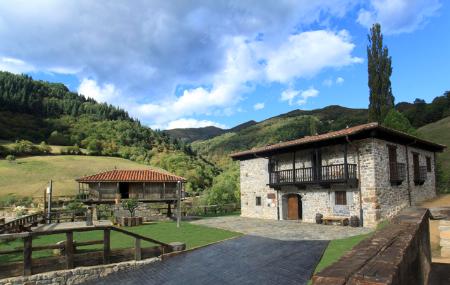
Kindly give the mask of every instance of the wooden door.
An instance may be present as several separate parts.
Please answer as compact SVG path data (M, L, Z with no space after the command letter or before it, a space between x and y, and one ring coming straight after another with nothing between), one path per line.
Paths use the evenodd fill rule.
M289 196L288 197L288 217L286 217L290 220L298 220L299 218L298 197L297 195L291 195Z

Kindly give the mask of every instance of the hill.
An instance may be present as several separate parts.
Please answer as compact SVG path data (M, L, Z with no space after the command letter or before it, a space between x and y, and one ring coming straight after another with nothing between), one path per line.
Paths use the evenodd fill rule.
M192 151L190 145L173 138L162 132L141 125L139 121L130 117L126 111L107 104L99 103L92 99L70 91L62 84L34 80L28 75L17 75L6 72L0 72L0 139L6 141L30 140L20 144L27 147L12 147L13 151L3 148L0 144L0 157L12 154L18 157L25 155L35 155L40 152L32 150L32 143L38 144L42 141L51 145L70 146L85 149L88 155L119 157L165 169L187 178L186 191L193 193L200 193L211 187L213 178L219 173L219 169Z
M446 145L448 147L450 147L450 117L447 117L438 121L424 126L418 129L419 134L423 137L432 141ZM438 185L441 191L444 189L450 189L450 152L448 148L442 153L438 155L437 161L439 169L438 178Z
M253 120L246 122L236 126L230 129L223 129L213 126L204 127L198 128L181 128L166 130L163 132L172 137L189 143L195 141L200 140L204 140L212 138L220 135L225 133L234 132L240 131L240 130L251 126L257 124L257 122Z
M78 186L74 179L85 175L113 169L116 167L120 169L142 169L150 167L132 161L120 158L105 157L85 156L36 156L17 159L15 162L9 162L5 160L0 160L0 197L10 194L15 194L21 196L42 196L44 190L49 180L53 179L54 195L72 195L76 194L78 190Z
M354 109L337 106L328 106L328 107L309 111L297 110L276 116L244 128L240 128L234 132L228 132L210 139L203 141L197 141L192 144L194 150L200 154L222 165L227 161L226 154L233 152L250 148L289 140L309 135L326 132L360 124L367 122L367 109Z

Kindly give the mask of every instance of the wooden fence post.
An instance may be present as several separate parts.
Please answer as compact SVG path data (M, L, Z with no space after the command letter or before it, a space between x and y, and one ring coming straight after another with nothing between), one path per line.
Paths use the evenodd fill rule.
M73 236L73 232L67 232L66 235L65 254L66 252L66 269L70 269L74 268L74 251Z
M141 242L141 239L137 238L135 240L135 260L139 261L140 260L142 259Z
M110 229L105 229L104 232L104 237L103 244L104 242L103 255L103 262L104 264L108 264L110 261Z
M23 255L23 274L24 276L28 276L32 274L32 236L28 236L23 239L24 240Z

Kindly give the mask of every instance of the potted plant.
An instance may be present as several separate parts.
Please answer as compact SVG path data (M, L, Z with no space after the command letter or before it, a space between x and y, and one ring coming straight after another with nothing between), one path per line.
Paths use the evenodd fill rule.
M122 200L122 207L130 212L130 217L122 217L121 220L120 224L123 226L134 226L141 225L143 221L143 217L135 217L135 212L139 205L138 204L138 200L133 198L132 199L128 199Z

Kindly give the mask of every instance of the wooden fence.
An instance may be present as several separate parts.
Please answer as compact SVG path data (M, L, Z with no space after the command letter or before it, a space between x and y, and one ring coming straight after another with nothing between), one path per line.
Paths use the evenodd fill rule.
M6 250L0 250L0 255L15 254L23 253L23 262L13 262L0 264L0 279L22 275L27 276L34 274L56 270L71 269L80 266L90 266L120 262L130 260L139 260L147 258L154 257L174 251L173 246L123 229L111 226L96 226L71 229L66 229L37 232L10 234L0 235L0 240L10 241L16 239L23 239L23 248L17 248ZM111 231L115 231L134 238L134 248L111 250ZM65 243L40 246L33 246L33 239L42 236L54 235L55 234L65 234ZM75 242L73 236L75 232L80 232L99 231L103 231L103 239L81 242ZM32 259L33 252L44 250L54 250L59 249L63 254L59 256ZM99 251L83 252L78 252L77 248L80 247L95 244L103 244L103 249ZM150 247L142 248L141 241L149 242L156 245Z
M0 223L0 234L7 232L18 232L29 231L32 226L35 226L43 220L43 216L42 212L24 216L13 220L6 223Z

